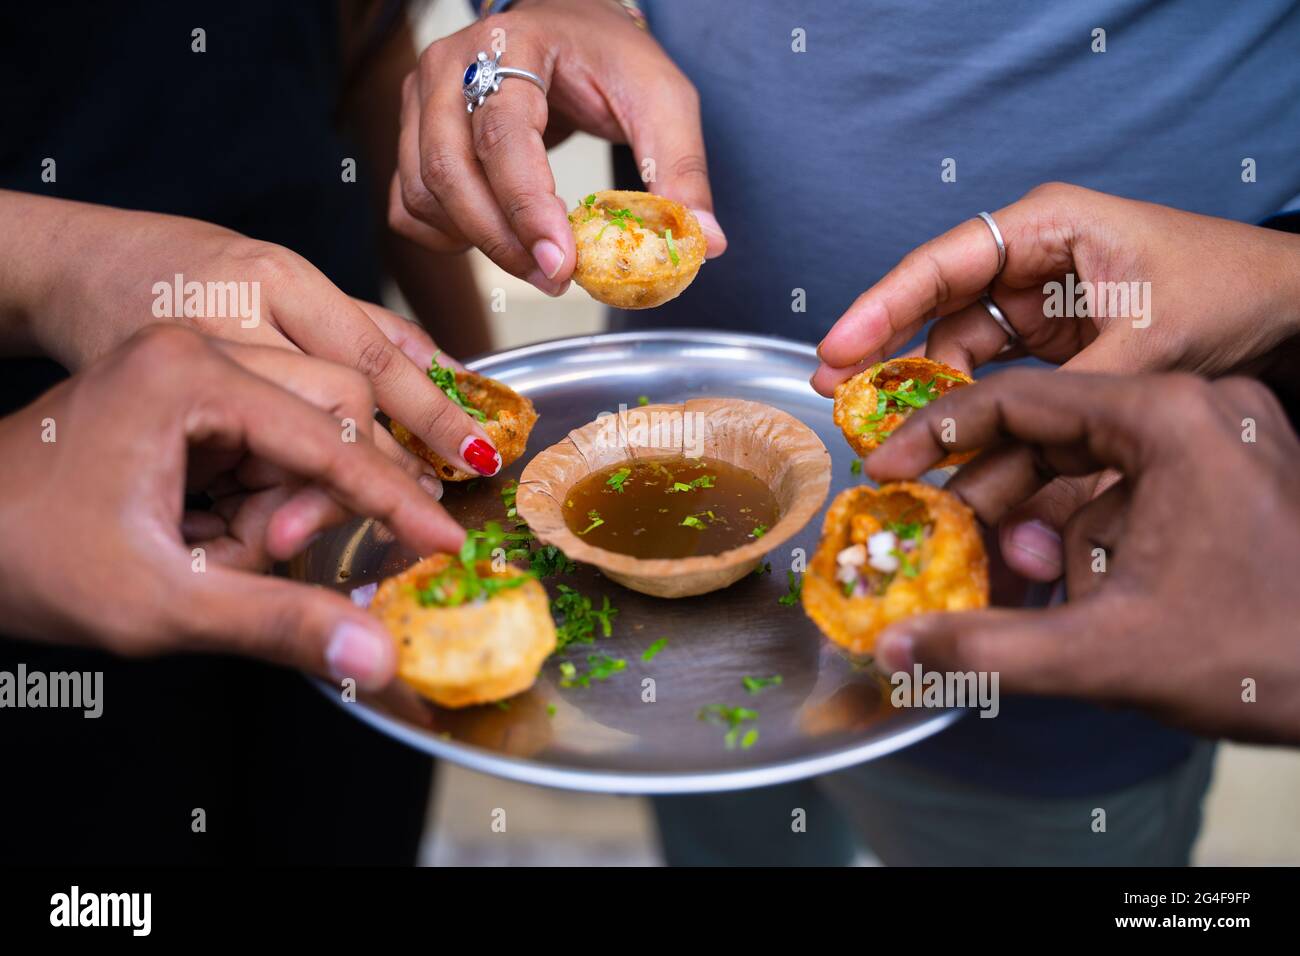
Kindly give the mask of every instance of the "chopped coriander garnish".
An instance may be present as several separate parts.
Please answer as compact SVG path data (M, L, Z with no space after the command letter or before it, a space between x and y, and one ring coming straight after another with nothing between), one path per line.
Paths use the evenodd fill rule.
M626 231L629 225L628 219L634 220L639 226L644 226L642 219L634 214L628 208L617 210L603 210L611 218L602 227L597 234L596 241L598 241L610 225L615 225L622 231Z
M724 705L710 705L701 709L697 715L698 719L729 728L723 739L727 749L734 749L738 741L743 749L747 749L758 740L757 727L749 727L741 739L741 732L746 729L746 725L751 724L760 717L756 710L743 707Z
M454 607L475 601L489 599L502 591L518 587L535 577L532 571L510 576L490 574L481 577L478 570L478 562L489 558L494 550L506 540L506 534L496 522L488 522L483 530L469 530L458 556L459 563L450 566L432 577L415 593L421 606Z
M480 599L487 599L503 591L520 586L531 578L532 574L509 577L479 577L476 571L470 571L458 566L452 566L429 580L426 586L417 592L417 598L421 606L455 607Z
M674 481L672 486L666 489L665 493L676 493L685 492L701 488L709 489L714 487L716 483L716 476L710 475L704 475L694 479L690 483Z
M440 351L433 356L427 375L440 390L456 405L472 417L479 421L486 421L486 415L480 410L470 405L466 397L457 384L454 370L449 367L442 366L437 360Z
M590 679L605 680L614 674L626 669L628 662L624 659L611 657L602 653L588 656L588 663L592 665L592 669L588 675Z
M519 484L512 478L501 490L501 496L502 502L506 510L506 518L517 518L516 499Z
M767 687L782 685L783 679L780 674L765 678L745 676L742 677L742 684L745 690L751 694L757 694Z
M637 401L638 406L646 406L650 403L650 399L646 395L638 396Z
M757 576L760 576L764 574L770 574L772 569L770 562L760 563L755 569L753 573Z
M623 493L624 489L623 486L631 474L631 469L626 467L620 469L614 473L607 479L606 484L616 492Z
M592 523L582 531L577 534L584 535L600 525L604 524L604 519L600 516L599 512L594 509L588 512L588 518Z
M908 378L896 390L879 389L880 393L891 399L900 406L905 405L915 409L923 408L939 396L933 380L922 383Z
M529 552L529 558L530 568L540 579L555 575L572 573L576 568L576 564L572 561L555 545L546 545Z
M962 383L966 383L964 379L941 372L935 372L936 377L951 381Z
M660 638L652 643L643 653L641 659L646 662L652 661L666 645L669 640L666 638Z
M910 522L890 521L885 523L885 528L901 539L918 541L924 536L925 526L922 522Z
M862 463L861 459L855 458L851 463L851 473L855 475L860 475L862 472Z
M783 606L794 606L800 599L802 583L802 578L797 576L792 570L787 572L788 578L788 593L782 596L778 599L778 603Z
M556 707L553 703L547 705L546 712L548 717L554 717L556 713Z
M592 680L605 681L614 674L626 670L627 662L623 659L610 657L602 653L589 655L587 659L591 669L586 673L578 676L576 667L567 661L561 665L562 678L560 687L589 687Z
M567 585L556 585L560 595L551 602L552 613L562 618L557 625L557 650L561 650L572 643L592 643L595 639L596 626L600 627L602 636L609 637L612 632L612 621L618 612L611 604L607 596L602 598L602 607L598 610L593 607L591 600Z
M915 560L900 549L893 549L889 552L893 557L897 558L899 562L899 570L906 578L914 578L918 576L919 572L919 566Z
M671 260L674 266L678 265L680 261L673 238L671 229L665 229L664 233L664 237Z
M680 522L680 526L690 527L699 530L703 530L706 526L704 522L698 517L694 515L688 515Z
M499 700L494 703L500 710L505 711L509 711L511 706L510 700Z
M756 539L761 538L766 533L768 529L766 525L760 524L754 527L749 536Z

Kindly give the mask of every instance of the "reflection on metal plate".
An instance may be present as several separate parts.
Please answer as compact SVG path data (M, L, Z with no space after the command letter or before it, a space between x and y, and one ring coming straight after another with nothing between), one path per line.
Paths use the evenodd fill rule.
M399 688L382 699L344 704L337 689L321 684L322 691L380 731L439 757L480 771L541 785L620 793L683 793L761 786L832 771L898 750L947 726L960 715L953 711L893 709L887 687L872 670L848 659L822 637L798 606L781 606L793 547L812 554L825 509L799 535L768 557L773 570L711 594L669 602L626 590L586 566L562 579L598 602L607 594L619 611L612 637L573 647L571 657L585 671L586 654L598 651L627 661L627 669L588 688L560 688L557 657L548 662L533 689L503 705L453 711L432 707ZM470 365L531 398L541 415L524 458L501 476L446 486L444 504L455 518L471 528L505 517L499 491L536 453L603 412L634 405L642 394L657 403L710 395L762 401L793 414L818 432L834 458L831 496L863 478L851 474L852 453L831 420L831 403L813 392L807 382L818 363L811 347L778 339L717 333L672 331L588 336L533 345L484 357ZM347 592L401 570L415 559L369 521L329 532L292 565L294 576ZM742 706L757 711L758 738L750 747L725 747L725 729L698 717L709 705ZM746 693L741 678L779 675L783 681L756 694ZM641 654L660 637L668 644L648 663ZM653 678L655 702L643 702L643 680ZM552 592L557 578L543 582Z

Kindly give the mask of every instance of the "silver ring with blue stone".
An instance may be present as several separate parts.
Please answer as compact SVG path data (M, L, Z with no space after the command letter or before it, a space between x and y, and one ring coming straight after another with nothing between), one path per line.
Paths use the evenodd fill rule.
M517 77L529 80L537 85L545 93L545 85L540 76L528 70L500 66L501 52L490 59L486 52L479 51L474 62L467 67L463 76L463 94L467 102L467 111L472 114L476 107L481 107L488 97L499 90L502 79L509 77Z

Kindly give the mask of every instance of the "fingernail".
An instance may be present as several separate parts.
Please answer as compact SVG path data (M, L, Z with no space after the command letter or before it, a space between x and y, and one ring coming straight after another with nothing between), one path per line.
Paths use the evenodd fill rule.
M440 500L443 495L443 485L439 478L432 474L428 473L423 473L417 479L417 483L436 501Z
M716 250L706 257L711 258L720 255L727 245L727 239L715 216L710 212L698 209L690 210L697 220L711 247Z
M486 440L472 436L467 436L460 446L460 456L482 476L494 476L501 468L501 460L496 450Z
M876 651L877 660L884 665L883 669L888 673L910 670L914 663L914 642L912 636L908 634L890 634L882 637Z
M1043 566L1045 572L1058 576L1062 569L1062 543L1060 535L1052 528L1040 520L1035 519L1018 524L1011 531L1009 537L1009 545L1025 553Z
M554 279L565 263L565 254L557 244L548 239L541 239L532 246L532 255L545 276L549 279Z
M349 621L344 621L336 627L327 645L325 656L331 675L337 680L354 679L359 687L369 690L380 689L387 681L386 664L390 643L386 637Z
M568 279L561 285L557 286L554 281L546 277L540 269L534 269L524 280L549 297L558 297L564 293L570 285Z

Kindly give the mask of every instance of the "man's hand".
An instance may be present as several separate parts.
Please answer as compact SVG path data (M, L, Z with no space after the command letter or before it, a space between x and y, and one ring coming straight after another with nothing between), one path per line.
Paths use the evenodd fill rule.
M995 240L984 222L973 218L916 249L848 308L818 346L822 365L812 379L814 387L825 396L857 370L896 353L934 316L925 354L968 372L994 359L1030 355L1063 365L1066 370L1110 373L1183 370L1214 376L1237 369L1300 333L1300 236L1134 201L1063 184L1047 184L992 214L1006 242L1006 265L999 275ZM986 289L1016 331L1020 345L1004 354L1007 336L978 301ZM1067 273L1074 276L1075 299L1065 299ZM1049 281L1062 283L1059 298L1043 288ZM1123 283L1122 291L1100 283ZM1102 314L1122 308L1128 315ZM1049 315L1059 305L1066 315Z
M0 502L0 603L12 632L37 639L85 643L130 656L184 650L241 653L376 688L390 681L396 664L390 638L372 617L337 593L235 570L296 553L327 524L351 513L379 518L406 544L422 553L459 548L465 533L415 481L374 446L373 391L359 373L281 350L232 346L171 326L155 326L0 424L0 469L6 494ZM220 518L183 514L185 491L207 490L217 498Z
M988 362L1028 355L1061 364L1065 370L1109 373L1184 370L1214 376L1251 367L1259 371L1284 341L1300 342L1300 237L1059 184L1047 184L993 214L1007 246L1005 269L998 275L996 243L986 223L974 218L916 249L851 306L818 346L822 364L811 380L817 390L829 396L837 383L898 350L935 315L925 354L968 372ZM1003 556L1018 573L1035 580L1052 581L1062 573L1060 530L1071 514L1106 488L1113 474L1056 480L1005 517L999 532ZM1003 353L1008 338L977 299L991 285L990 295L1016 331L1020 343Z
M504 269L554 296L564 290L575 266L576 250L565 203L558 195L545 150L578 129L631 147L643 176L653 167L648 187L693 209L708 240L709 257L721 254L727 241L713 216L697 91L651 36L640 30L613 0L519 0L509 9L431 44L420 57L419 67L404 83L398 171L391 188L389 223L399 233L436 251L458 251L475 245ZM538 73L546 84L547 94L525 79L509 79L469 116L461 90L463 72L481 50L491 56L503 51L502 64Z
M1114 467L1123 478L1074 514L1063 531L1068 603L1049 610L996 610L914 617L884 632L877 654L888 670L910 669L914 660L941 671L998 671L1004 691L1072 695L1137 706L1200 731L1253 740L1300 741L1300 591L1294 585L1295 556L1300 549L1300 445L1274 395L1251 379L1231 378L1211 384L1188 374L1119 377L1013 370L920 409L866 462L870 476L880 481L914 477L951 452L987 448L948 484L989 525L1057 475L1079 476Z

